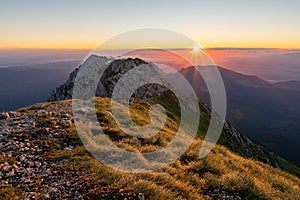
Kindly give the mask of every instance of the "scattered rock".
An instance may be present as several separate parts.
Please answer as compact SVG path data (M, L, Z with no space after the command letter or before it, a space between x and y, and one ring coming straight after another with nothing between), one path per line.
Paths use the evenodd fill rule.
M66 136L65 122L72 123L71 105L66 103L56 103L55 105L46 107L42 104L32 106L28 112L5 112L0 114L0 187L4 187L13 186L23 191L21 199L110 199L133 199L138 200L138 195L133 192L129 192L124 190L117 191L113 190L102 191L103 183L93 179L94 176L85 170L77 167L65 160L59 160L51 159L50 154L52 146L51 140L56 144L59 144L61 149L72 151L75 147ZM53 126L49 127L42 127L46 120L51 120ZM101 192L94 192L99 190Z

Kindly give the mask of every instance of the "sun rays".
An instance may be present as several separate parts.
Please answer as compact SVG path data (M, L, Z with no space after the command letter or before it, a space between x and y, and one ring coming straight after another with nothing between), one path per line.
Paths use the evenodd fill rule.
M188 54L188 55L193 62L194 66L204 65L206 63L206 59L205 56L207 56L205 50L198 44L194 44Z

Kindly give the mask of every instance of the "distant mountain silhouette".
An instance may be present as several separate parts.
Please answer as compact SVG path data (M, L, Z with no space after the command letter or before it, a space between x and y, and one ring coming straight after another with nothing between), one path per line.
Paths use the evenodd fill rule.
M64 62L60 62L43 64L38 64L27 66L16 66L5 68L0 68L0 111L8 110L12 110L35 103L40 102L44 102L52 89L65 80L68 75L74 68L80 64L80 61L68 61Z
M283 82L278 82L274 84L275 86L280 88L282 89L291 90L300 91L300 81L285 81Z

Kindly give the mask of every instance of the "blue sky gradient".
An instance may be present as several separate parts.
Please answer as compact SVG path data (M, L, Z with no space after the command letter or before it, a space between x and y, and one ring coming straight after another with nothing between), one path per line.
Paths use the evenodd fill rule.
M170 1L164 0L122 0L118 1L114 0L90 0L86 1L80 0L63 0L43 1L33 0L21 1L11 0L9 1L1 1L0 15L1 37L0 48L69 48L73 49L88 48L93 48L106 39L118 33L134 29L147 27L164 28L177 31L190 37L207 47L263 47L286 48L300 48L300 28L299 24L300 14L300 0L268 0L236 1L232 0L222 1L211 0L207 1L194 0L186 1L174 0Z

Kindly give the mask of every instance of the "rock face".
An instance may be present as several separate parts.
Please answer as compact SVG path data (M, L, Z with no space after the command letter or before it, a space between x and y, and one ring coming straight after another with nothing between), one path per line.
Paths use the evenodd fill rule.
M97 87L95 94L95 96L103 97L107 97L111 98L114 88L119 79L126 73L132 69L138 66L142 65L146 65L155 68L155 66L137 58L133 59L132 58L116 59L105 57L100 56L92 55L78 68L73 71L66 82L54 90L48 97L48 101L54 101L70 99L72 98L72 90L74 85L75 79L77 75L79 70L83 67L96 66L99 68L99 71L103 70L103 63L112 60L112 61L103 73ZM145 100L154 96L158 96L162 93L168 89L156 84L149 84L139 88L132 96L133 97L140 98ZM100 73L96 71L92 73Z

